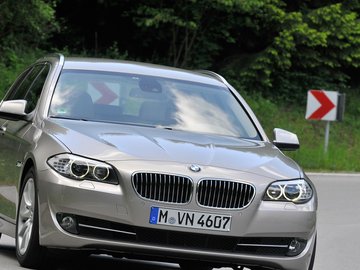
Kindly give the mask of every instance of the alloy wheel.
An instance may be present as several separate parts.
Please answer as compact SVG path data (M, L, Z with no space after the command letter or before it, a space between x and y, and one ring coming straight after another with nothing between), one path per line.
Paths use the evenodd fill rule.
M35 187L33 178L29 178L27 181L25 186L23 190L20 204L19 208L18 227L17 239L18 247L18 252L22 255L24 255L28 248L33 230L34 215L35 203Z

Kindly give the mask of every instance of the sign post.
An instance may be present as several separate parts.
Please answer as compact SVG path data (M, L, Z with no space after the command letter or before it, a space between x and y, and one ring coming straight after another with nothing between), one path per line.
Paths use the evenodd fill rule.
M309 90L307 97L307 106L305 119L310 120L320 120L327 121L326 126L325 133L325 137L324 152L327 153L328 146L329 142L330 130L330 122L333 121L342 120L344 111L345 98L345 94L340 94L335 91L313 90Z
M330 128L330 121L328 121L326 122L325 137L324 152L326 155L327 151L329 142Z

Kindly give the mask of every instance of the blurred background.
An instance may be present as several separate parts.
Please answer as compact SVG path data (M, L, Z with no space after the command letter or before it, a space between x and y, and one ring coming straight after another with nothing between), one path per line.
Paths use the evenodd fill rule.
M298 134L301 146L299 151L287 153L309 171L360 171L358 159L360 152L360 78L359 74L360 56L360 4L358 0L339 1L331 0L139 0L0 0L0 100L11 83L26 66L45 54L59 52L67 56L81 56L100 57L147 62L190 69L208 69L221 74L240 92L254 110L271 139L273 127L280 127ZM324 154L325 121L305 121L307 94L309 89L321 89L346 93L345 120L331 123L329 150Z

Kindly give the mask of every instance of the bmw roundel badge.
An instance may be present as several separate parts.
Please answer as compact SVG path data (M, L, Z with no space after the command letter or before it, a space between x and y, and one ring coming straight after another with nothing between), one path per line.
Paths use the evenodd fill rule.
M194 172L200 172L201 170L201 168L197 165L193 164L189 166L189 169Z

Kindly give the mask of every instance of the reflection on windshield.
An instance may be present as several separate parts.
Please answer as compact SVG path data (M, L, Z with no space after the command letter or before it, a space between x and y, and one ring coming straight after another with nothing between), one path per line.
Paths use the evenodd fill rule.
M171 126L177 129L205 133L221 134L223 135L238 136L239 133L229 119L229 116L222 109L198 96L183 93L174 88L172 90L175 100L176 112L174 118L176 120L176 124Z
M97 72L93 71L63 71L56 87L49 111L50 116L65 119L79 119L117 123L124 123L145 126L154 126L199 133L206 133L257 139L258 134L250 119L242 107L229 90L225 86L207 85L194 82L131 74Z

